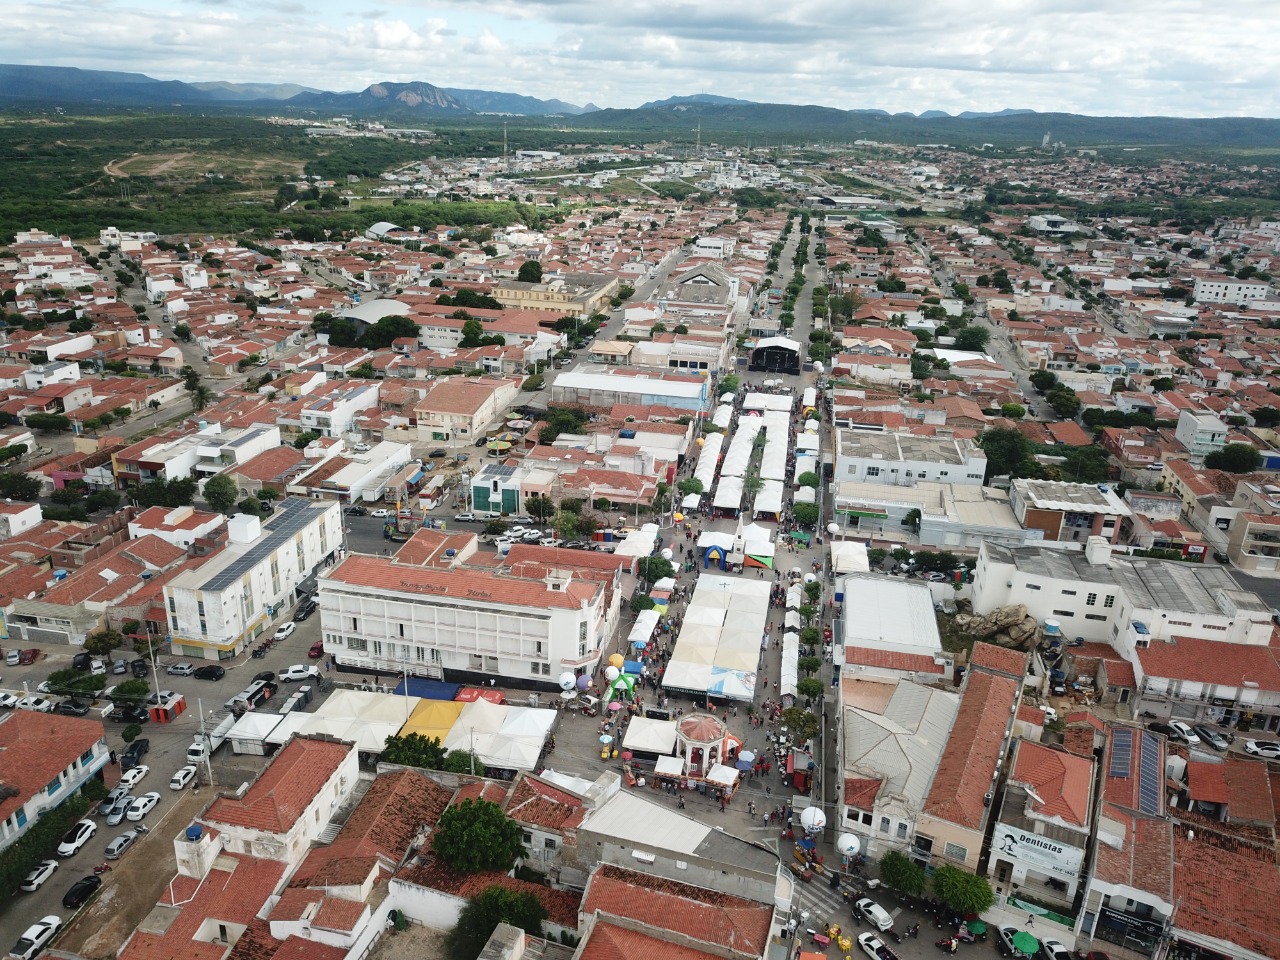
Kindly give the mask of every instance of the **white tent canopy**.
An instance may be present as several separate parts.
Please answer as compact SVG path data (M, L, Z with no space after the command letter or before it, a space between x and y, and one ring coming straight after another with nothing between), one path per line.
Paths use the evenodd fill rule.
M703 439L703 444L694 471L694 477L702 482L704 491L710 491L714 485L719 457L723 446L724 435L719 433L709 433Z
M628 636L628 647L643 646L651 639L660 619L658 610L650 609L639 612Z
M804 486L797 489L794 494L793 499L795 503L816 503L817 491L811 487Z
M739 510L742 504L743 480L740 476L722 476L716 489L713 501L713 506L718 509Z
M728 405L722 405L717 407L712 417L712 423L723 430L727 430L732 423L734 414L732 406Z
M717 763L712 766L707 772L704 778L709 781L724 786L731 786L736 783L739 775L738 771L730 767Z
M799 635L794 632L786 632L783 637L783 641L780 680L780 693L786 696L796 697L797 693L799 645Z
M631 533L615 548L615 555L622 557L646 557L652 554L655 550L658 533L658 527L653 524L646 524Z
M765 480L761 489L755 498L754 509L756 514L765 513L777 515L781 513L783 507L784 487L780 481L774 480Z
M637 716L631 719L622 745L624 749L665 755L672 754L677 741L676 723L672 721L660 720Z
M663 756L658 758L655 767L655 774L660 776L675 777L683 776L685 769L685 761L683 757Z
M836 574L866 573L870 571L868 552L865 544L857 541L830 541L831 555L831 569Z
M760 639L767 619L771 582L703 573L698 579L662 681L668 689L693 691L738 700L749 700L754 696Z
M702 549L713 547L719 547L727 549L732 547L734 542L734 537L731 533L708 530L704 530L699 536L697 540L697 546Z
M743 410L768 410L789 413L794 403L794 398L787 394L747 393L743 403ZM784 338L771 338L773 341L790 345L794 344L797 349L799 345Z

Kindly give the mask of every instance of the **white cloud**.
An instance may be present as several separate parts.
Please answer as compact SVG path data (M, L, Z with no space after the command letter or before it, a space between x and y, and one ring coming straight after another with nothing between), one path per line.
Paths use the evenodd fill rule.
M297 82L333 90L359 89L379 80L423 80L442 86L498 89L624 108L668 95L703 91L762 101L910 111L1020 108L1100 114L1277 115L1274 91L1280 84L1280 20L1255 4L1211 4L1198 0L927 0L888 5L876 0L737 0L731 5L680 0L448 0L432 6L427 20L420 0L317 0L302 7L290 0L265 5L244 0L102 0L88 3L17 1L6 8L7 47L25 62L140 71L163 79Z

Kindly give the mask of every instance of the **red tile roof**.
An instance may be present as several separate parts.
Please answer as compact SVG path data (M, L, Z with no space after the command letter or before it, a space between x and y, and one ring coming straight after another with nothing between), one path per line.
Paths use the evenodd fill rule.
M872 811L883 781L879 779L855 778L845 778L844 783L844 801L846 805L865 811Z
M1280 692L1280 666L1272 649L1267 647L1175 636L1171 642L1152 642L1150 646L1136 650L1145 676L1235 687L1241 687L1246 679L1265 691Z
M925 812L969 829L976 829L982 824L987 808L983 802L1004 755L1004 737L1022 681L1021 675L1016 679L973 670L969 675L949 740L941 758L924 806Z
M585 813L585 808L580 798L529 775L521 775L506 804L507 815L517 823L556 831L571 830L579 826Z
M1188 761L1187 769L1188 794L1192 800L1216 803L1226 803L1229 799L1224 765L1219 763Z
M974 644L970 657L971 666L982 667L1020 678L1027 674L1027 653L980 641Z
M1172 823L1167 820L1136 815L1106 802L1102 807L1095 861L1097 878L1107 882L1149 892L1167 902L1172 902L1173 867L1172 856ZM1119 846L1114 846L1102 836L1119 830Z
M43 790L63 771L104 737L104 728L101 721L13 709L0 723L0 788L11 788L15 793L10 794L7 789L0 790L0 821L6 820L37 793Z
M1280 902L1280 873L1273 862L1261 863L1257 858L1224 849L1199 840L1190 840L1180 831L1175 833L1173 844L1175 897L1180 906L1175 921L1176 927L1228 942L1265 957L1280 957L1280 913L1260 906Z
M1266 763L1241 757L1228 757L1224 763L1228 798L1228 814L1232 823L1247 823L1263 825L1274 828L1276 822L1275 801Z
M275 833L287 833L353 749L349 744L297 737L286 745L241 798L221 796L211 804L203 818L211 823L254 828Z
M599 911L612 916L628 918L661 930L667 930L695 940L712 943L754 956L761 956L768 949L772 912L769 905L660 877L641 874L610 865L602 865L589 881L581 910L585 916Z
M646 960L710 960L721 955L699 950L691 946L671 943L643 933L602 922L597 924L582 947L577 960L632 960L637 957Z
M456 873L432 855L426 853L421 859L403 868L396 876L399 880L466 899L477 895L492 885L518 893L530 893L542 903L551 922L572 929L577 927L580 898L569 891L554 890L540 884L509 877L505 873L483 872L468 874Z
M885 650L871 647L849 646L845 648L846 664L868 667L876 667L898 671L942 675L944 671L943 666L937 663L931 655L917 654Z
M1017 754L1011 778L1034 789L1041 801L1033 801L1032 810L1038 815L1057 818L1067 823L1083 827L1089 823L1091 788L1093 777L1093 765L1090 760L1029 741L1018 741Z

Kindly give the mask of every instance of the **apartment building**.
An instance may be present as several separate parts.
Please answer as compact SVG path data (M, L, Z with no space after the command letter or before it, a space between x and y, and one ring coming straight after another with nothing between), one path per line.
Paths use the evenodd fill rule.
M118 485L122 489L159 479L169 481L194 477L202 481L235 465L247 462L264 451L278 447L281 442L280 428L275 425L254 425L226 430L219 423L202 421L194 433L180 430L147 438L116 451L112 456L112 467Z
M1182 410L1179 415L1175 436L1179 443L1190 453L1193 460L1198 463L1202 462L1206 455L1221 450L1225 445L1229 426L1217 417L1208 413L1199 413L1188 410Z
M215 660L235 657L272 626L272 619L296 600L299 588L322 564L334 562L344 550L340 509L337 501L317 501L293 496L282 501L274 514L265 521L242 513L227 521L228 546L197 568L180 572L163 589L173 651L176 655Z
M563 274L536 284L510 280L498 282L489 294L505 306L521 309L554 312L559 316L571 315L584 317L607 310L610 299L616 292L619 286L618 278L601 274Z
M1249 513L1239 513L1230 527L1227 553L1238 569L1257 576L1280 576L1280 515Z
M1130 517L1131 511L1109 486L1026 479L1014 479L1010 489L1010 503L1016 518L1024 528L1042 530L1046 540L1082 543L1092 537L1101 537L1112 544L1119 539L1122 518Z
M894 433L871 433L849 429L837 429L835 480L910 486L919 481L929 480L957 485L981 486L986 472L987 462L985 453L972 440L920 436Z
M556 569L540 580L477 569L433 569L397 563L394 558L352 555L319 577L321 627L325 650L341 664L386 674L405 673L432 678L484 683L497 678L504 684L550 689L564 672L594 670L608 636L609 596L615 604L618 590L609 591L605 584Z
M1228 303L1242 305L1255 300L1267 300L1271 294L1271 288L1267 283L1242 281L1232 279L1208 279L1196 278L1193 290L1193 297L1196 301L1204 303Z

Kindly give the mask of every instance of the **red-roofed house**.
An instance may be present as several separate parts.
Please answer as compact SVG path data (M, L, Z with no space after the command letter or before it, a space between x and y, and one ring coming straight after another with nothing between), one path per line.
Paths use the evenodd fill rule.
M359 773L357 750L350 744L295 736L277 755L242 796L222 795L212 802L200 820L217 831L223 850L298 864L311 844L327 827L330 818L354 790Z
M1094 766L1090 759L1026 740L1017 740L1014 745L1011 766L993 835L991 853L987 873L999 882L1032 887L1040 898L1060 899L1065 906L1073 901L1089 844L1092 819ZM1051 879L1066 884L1066 890L1055 890L1045 883Z

